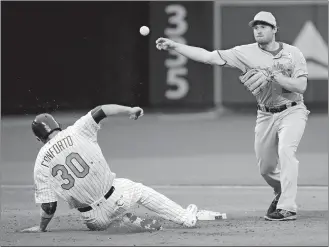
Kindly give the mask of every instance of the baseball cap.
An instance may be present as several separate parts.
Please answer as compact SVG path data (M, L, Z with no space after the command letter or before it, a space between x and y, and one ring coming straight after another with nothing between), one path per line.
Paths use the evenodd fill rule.
M276 27L276 20L272 13L263 11L257 13L252 21L249 22L249 26L252 27L256 21L260 21L265 22L271 25Z

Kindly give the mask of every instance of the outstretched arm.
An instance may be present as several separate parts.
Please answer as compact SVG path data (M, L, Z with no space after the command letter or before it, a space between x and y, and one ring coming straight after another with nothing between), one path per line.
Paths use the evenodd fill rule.
M175 41L165 38L160 38L156 40L156 46L158 50L173 50L188 58L197 62L214 65L218 65L222 66L226 64L226 63L220 56L217 50L211 51L209 51L203 48L191 46L175 42Z
M57 206L57 202L51 202L49 203L42 203L40 210L41 219L40 221L40 225L25 229L20 232L24 232L29 233L41 232L45 232L47 231L46 229L49 223L53 217L55 213Z
M95 121L98 123L103 119L110 116L120 114L129 114L130 118L136 120L140 117L143 116L143 111L144 110L139 107L130 107L114 104L110 104L106 105L98 106L91 111L91 114Z

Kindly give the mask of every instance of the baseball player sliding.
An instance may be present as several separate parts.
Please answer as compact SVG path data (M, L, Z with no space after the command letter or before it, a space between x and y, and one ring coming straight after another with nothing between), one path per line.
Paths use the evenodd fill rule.
M40 213L41 217L40 225L25 229L21 232L45 232L48 225L54 215L57 205L58 196L62 197L71 207L81 212L82 219L90 230L105 230L118 218L124 222L149 230L157 230L162 229L158 221L139 218L129 212L136 204L140 204L157 214L164 219L169 220L186 227L194 227L198 219L216 214L220 217L220 213L208 211L198 211L196 205L192 204L185 209L163 195L140 183L136 183L128 179L117 178L108 165L97 142L97 134L100 128L100 121L107 117L121 113L129 114L131 119L135 120L144 115L140 107L129 107L111 104L96 107L78 120L71 126L63 130L58 122L49 114L39 114L32 123L32 129L38 140L44 143L38 154L35 164L34 173L36 203L41 203Z
M260 11L248 25L252 28L256 43L238 46L231 49L208 51L202 48L181 44L165 38L160 38L155 42L158 50L173 50L190 59L207 64L236 68L243 72L240 78L242 83L256 98L258 105L257 118L255 130L255 152L261 174L267 183L274 189L275 197L266 214L265 219L274 221L289 220L295 220L297 209L296 203L298 168L299 162L296 158L296 151L304 132L309 112L303 102L303 94L307 87L307 79L308 73L305 58L299 49L286 43L276 41L276 35L278 28L275 17L269 12Z

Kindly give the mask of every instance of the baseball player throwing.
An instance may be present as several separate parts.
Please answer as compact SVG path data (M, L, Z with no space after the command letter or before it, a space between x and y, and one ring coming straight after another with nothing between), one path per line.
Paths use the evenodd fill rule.
M165 196L142 184L123 178L117 178L108 165L97 142L97 134L100 127L100 121L105 118L116 114L123 113L129 114L131 119L135 120L144 115L140 107L130 107L109 104L96 107L78 120L71 126L63 130L58 122L49 114L39 114L32 123L32 129L37 139L44 143L38 154L35 164L34 173L36 203L41 203L40 211L41 219L40 225L22 230L22 232L44 232L55 213L57 205L58 196L62 197L71 207L81 212L82 219L90 230L103 230L109 227L114 220L121 218L123 223L129 223L148 230L158 230L162 227L156 220L142 219L131 214L129 210L137 204L142 205L165 219L187 227L192 227L196 224L198 215L203 218L205 211L198 211L196 205L192 204L185 209Z
M243 72L240 78L242 83L256 98L258 105L257 118L255 130L255 152L261 175L274 190L275 196L266 214L265 219L275 221L296 219L297 208L296 203L298 168L299 162L296 158L296 151L304 132L309 112L303 102L303 94L307 87L307 79L308 73L305 58L298 48L285 43L276 41L275 37L278 29L275 17L270 12L260 11L248 25L252 28L256 43L238 46L231 49L208 51L202 48L181 44L165 38L160 38L155 42L158 50L173 50L192 60L208 64L236 68Z

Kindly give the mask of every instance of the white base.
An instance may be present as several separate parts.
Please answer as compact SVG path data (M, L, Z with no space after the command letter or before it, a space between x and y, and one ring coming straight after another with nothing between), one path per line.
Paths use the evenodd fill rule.
M215 212L206 210L199 210L197 213L197 219L200 221L209 221L218 220L227 219L227 217L226 213Z

